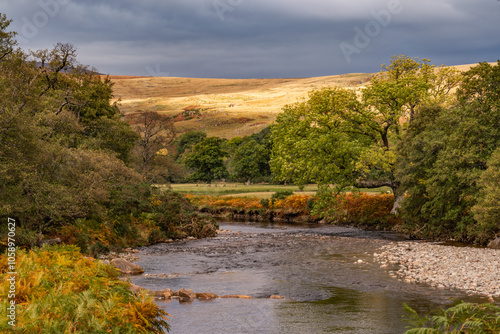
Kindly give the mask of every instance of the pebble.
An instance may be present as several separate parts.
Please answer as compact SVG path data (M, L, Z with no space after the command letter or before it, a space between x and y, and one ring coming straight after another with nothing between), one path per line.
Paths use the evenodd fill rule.
M375 259L379 262L381 267L392 269L388 274L407 283L423 283L441 289L458 289L470 294L477 294L491 297L500 297L500 250L494 249L448 246L425 242L399 242L389 244L382 247L379 252L374 254Z

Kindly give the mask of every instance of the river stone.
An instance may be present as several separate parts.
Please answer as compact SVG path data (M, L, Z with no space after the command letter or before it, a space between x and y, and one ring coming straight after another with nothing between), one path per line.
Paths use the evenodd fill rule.
M488 248L495 249L500 249L500 237L499 237L495 239L488 244Z
M139 265L135 264L132 263L122 259L114 259L110 261L112 262L111 263L121 274L130 275L138 275L144 273L144 270Z
M196 298L201 299L215 299L219 297L215 294L211 293L196 293Z
M271 299L284 299L286 298L278 295L272 295L268 298Z
M253 299L253 297L245 295L227 295L219 297L222 298L231 298L248 299Z
M173 293L173 296L178 296L179 298L186 299L194 299L196 298L196 294L190 289L181 289Z
M163 290L155 291L151 294L156 298L161 298L170 299L173 293L174 292L170 289L165 289Z

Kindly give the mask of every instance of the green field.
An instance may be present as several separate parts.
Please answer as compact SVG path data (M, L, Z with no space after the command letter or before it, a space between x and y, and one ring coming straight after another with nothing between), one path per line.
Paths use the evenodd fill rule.
M229 196L248 196L260 198L270 198L275 192L288 190L298 194L305 194L314 196L318 188L316 184L306 185L302 191L295 185L256 184L248 185L241 183L213 183L211 184L182 184L158 185L156 186L162 189L168 189L169 187L173 190L178 192L196 195ZM386 187L371 189L359 189L360 191L370 193L378 194L390 192L390 188Z

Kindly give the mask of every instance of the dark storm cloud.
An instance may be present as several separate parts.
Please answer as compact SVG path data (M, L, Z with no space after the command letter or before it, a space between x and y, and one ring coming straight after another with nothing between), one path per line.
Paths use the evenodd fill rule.
M56 42L71 42L78 47L81 62L94 65L102 72L116 74L190 76L195 77L289 77L325 75L352 72L374 72L394 54L406 54L412 57L430 58L435 64L455 64L493 61L500 57L498 14L500 10L500 2L493 0L443 0L439 1L383 0L307 0L183 0L150 0L142 1L120 0L42 0L38 1L22 0L12 1L0 0L0 10L14 20L13 29L19 32L22 48L48 48Z

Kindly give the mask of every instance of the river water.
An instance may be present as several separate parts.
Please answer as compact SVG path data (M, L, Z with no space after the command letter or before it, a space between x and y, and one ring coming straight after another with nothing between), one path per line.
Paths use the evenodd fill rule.
M406 284L391 277L389 272L397 268L382 268L373 260L373 255L382 245L400 240L399 236L391 233L362 231L354 228L330 226L287 225L282 224L222 222L220 228L231 231L213 238L167 243L142 248L138 262L149 276L133 277L133 283L152 290L191 288L194 292L210 292L220 295L239 294L252 296L256 299L221 299L184 303L174 300L169 302L157 301L170 315L171 333L222 333L226 334L241 333L302 333L389 334L404 333L407 324L402 320L404 303L419 311L425 313L438 307L446 307L452 304L452 298L471 301L484 301L469 297L460 292L436 289L425 285ZM266 299L272 295L284 296L285 300Z

